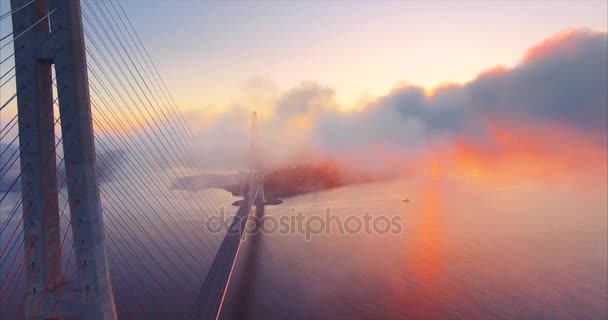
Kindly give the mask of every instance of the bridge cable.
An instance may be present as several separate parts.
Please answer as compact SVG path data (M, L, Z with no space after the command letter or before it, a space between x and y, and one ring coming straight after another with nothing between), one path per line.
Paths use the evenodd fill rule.
M172 109L173 113L176 114L183 125L179 127L185 132L185 137L189 139L196 150L202 151L204 150L200 145L196 139L194 139L194 135L186 121L182 113L178 111L177 105L160 74L150 55L121 4L118 0L118 6L122 12L122 16L112 1L110 3L123 25L128 34L135 44L135 46L143 60L147 68L150 72L157 86L156 92L161 92L167 103ZM228 200L225 193L222 200ZM206 167L205 163L201 159L202 166ZM124 21L126 20L130 28L127 28L127 25ZM122 19L123 15L126 19Z
M139 67L135 66L134 69L153 99L163 117L166 119L167 123L175 123L175 121L171 121L163 109L167 109L165 101L165 108L162 108L162 104L157 101L154 93L156 93L161 101L163 100L158 93L160 91L155 86L153 91L152 89L153 85L150 76L146 73L140 60L146 60L137 58L142 55L133 37L127 28L123 20L113 3L111 4L123 27L121 28L107 6L106 2L101 1L113 23L124 41L118 36L100 5L98 0L93 0L109 26L127 56L131 62L132 65L136 65L135 64L132 58L133 56ZM195 164L188 152L183 152L186 158L186 163ZM137 47L139 55L134 51L133 47ZM129 35L131 42L126 38L125 33ZM130 52L127 51L123 43L130 49ZM173 115L177 114L181 115L181 112L173 112ZM182 140L175 141L173 138L173 143L182 142ZM142 75L142 71L145 76L146 80ZM185 135L185 137L189 137L192 135ZM149 66L145 63L149 70L150 70ZM180 126L174 126L180 129ZM158 113L154 110L158 117ZM174 116L171 119L177 118ZM122 32L124 28L125 32ZM131 44L133 42L133 46Z
M18 12L31 4L37 0L32 0L28 2L19 7L12 10L4 13L0 15L0 20L2 20L11 15Z
M159 129L160 135L156 134L158 141L166 147L167 144L171 150L172 154L180 155L173 147L176 142L169 142L167 136L171 137L175 135L174 132L168 135L164 132L169 130L166 125L161 125L146 107L143 109L148 111L148 116L151 122ZM129 78L125 73L123 68L119 65L115 57L110 50L110 55L115 62L119 70L119 71L127 82L132 91L140 102L142 106L147 105L152 106L152 110L156 110L148 97L136 80L134 81L142 91L144 97L148 104L141 97ZM108 37L110 42L118 54L119 59L126 67L126 69L134 79L134 76L129 66L118 49L113 39L109 37L107 30L102 25L101 29ZM138 104L133 100L131 94L127 93L134 105L145 120L147 118L144 112L140 109ZM173 160L173 164L181 171L180 164L184 165L183 159L172 158L168 158ZM95 27L93 26L93 31L97 33L98 37L107 49L107 46ZM100 20L93 11L93 15L98 22ZM86 20L90 23L86 13L84 13L85 20ZM168 168L176 174L172 165ZM208 210L211 210L207 204ZM193 199L194 203L198 203Z
M169 164L169 161L163 155L168 153L167 152L158 150L157 144L151 143L155 147L167 164ZM144 133L148 138L151 142L156 141L162 141L161 139L157 134L155 139L151 139L151 136L144 129ZM112 84L112 81L106 76L104 71L104 75L108 80L109 84L115 89L116 88L114 84ZM128 104L124 99L120 93L118 93L118 96L124 101L122 102L128 105ZM134 118L138 124L138 125L144 127L141 123L138 118ZM131 95L127 92L127 94L130 98L133 103L136 104ZM116 78L120 81L116 74L115 73L112 68L110 69ZM91 55L93 63L97 64L97 62L93 55L92 57ZM102 57L107 65L109 65L109 63L102 54ZM125 87L123 83L122 82L120 83L121 87ZM96 46L95 42L91 41L95 46ZM175 175L175 170L170 170L173 171ZM166 174L168 173L164 172L162 173ZM142 114L140 110L140 114L144 115Z
M13 42L21 37L32 29L43 21L44 21L50 17L57 9L58 8L55 8L48 13L33 24L25 30L16 36L15 36L8 42L0 46L0 50L4 48L9 44ZM2 41L14 34L11 32L0 39L0 41Z

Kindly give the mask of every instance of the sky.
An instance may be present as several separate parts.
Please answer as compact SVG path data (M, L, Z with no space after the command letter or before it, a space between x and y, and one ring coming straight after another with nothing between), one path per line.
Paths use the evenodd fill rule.
M568 177L571 181L605 176L608 159L608 2L604 1L368 1L258 1L236 2L125 0L122 4L195 135L204 148L190 151L215 171L237 170L247 166L250 112L258 111L260 142L269 164L291 163L294 159L327 158L360 170L395 174L458 172L472 178L507 179ZM132 110L119 132L114 132L98 118L95 124L98 136L154 130L154 116ZM116 68L107 60L95 67L96 59L89 59L91 86L99 86L93 70ZM96 0L84 1L85 29L93 33L88 21ZM94 41L87 37L86 48L99 58ZM2 23L2 35L11 27L6 18ZM115 90L131 91L124 84ZM8 1L0 0L3 11ZM3 88L3 95L15 90ZM10 45L1 54L10 54Z
M186 110L205 108L209 110L227 110L251 79L261 78L273 83L277 90L286 90L304 81L314 81L335 89L337 102L343 110L355 108L403 83L419 85L429 90L445 82L463 83L471 80L484 70L498 65L511 66L516 64L526 49L559 31L571 28L588 28L599 31L607 31L607 1L390 1L382 2L316 1L308 2L286 1L212 2L185 0L173 1L123 1L126 9L182 108Z
M566 178L579 181L593 176L605 184L608 148L608 33L582 29L569 29L557 33L525 50L513 67L488 68L466 83L442 85L429 94L424 87L411 84L401 84L385 94L370 100L361 108L345 112L340 109L335 89L316 82L305 82L279 93L270 103L271 107L261 121L262 140L271 159L304 159L317 155L338 160L341 164L369 170L381 170L395 174L456 172L474 178L483 177L491 180L541 178ZM216 151L212 155L225 154L225 145L247 151L247 108L235 108L202 125L192 113L191 122L197 129L201 140Z
M608 153L607 94L608 80L608 3L604 1L395 1L378 2L320 1L305 2L287 1L245 2L149 1L143 11L140 1L126 1L125 7L200 140L205 142L208 163L219 162L220 166L237 166L247 149L249 111L258 110L262 137L267 158L280 162L312 157L331 158L354 168L407 175L413 172L426 172L432 175L448 172L492 181L565 178L576 182L604 176Z

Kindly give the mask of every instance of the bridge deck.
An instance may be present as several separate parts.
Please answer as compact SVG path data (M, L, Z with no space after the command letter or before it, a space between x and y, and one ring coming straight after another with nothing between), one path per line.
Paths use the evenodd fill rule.
M197 296L194 305L187 318L188 320L216 319L220 310L223 301L226 288L229 281L236 258L241 240L253 202L249 201L250 197L246 195L233 220L224 239L219 248L207 275ZM256 198L254 193L252 198Z

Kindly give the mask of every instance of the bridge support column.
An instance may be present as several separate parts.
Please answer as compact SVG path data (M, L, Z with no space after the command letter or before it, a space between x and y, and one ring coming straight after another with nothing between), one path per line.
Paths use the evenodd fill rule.
M24 226L24 249L28 258L26 262L28 290L25 308L26 319L47 319L51 318L99 320L117 319L104 243L104 230L96 175L95 150L80 4L80 0L37 0L13 14L13 34L20 37L14 41L21 159ZM51 67L54 62L63 139L64 159L71 216L71 227L75 258L71 262L78 268L74 284L59 284L64 270L58 257L61 250L58 208ZM18 8L31 1L25 0L11 0L11 8ZM67 241L62 250L70 249ZM69 300L72 305L63 305ZM49 33L49 18L51 29Z
M37 57L40 35L49 35L48 20L39 23L27 33L28 28L45 17L48 12L47 0L40 0L12 15L13 31L14 37L24 34L14 40L17 99L20 150L21 182L23 205L23 217L24 239L22 251L27 258L25 263L27 288L24 311L27 319L31 319L37 314L43 316L49 303L55 297L47 292L58 287L58 270L63 270L60 260L56 263L60 248L60 235L57 190L54 120L53 108L51 64L48 60ZM27 0L11 0L12 8L22 7Z
M80 0L49 0L49 8L57 8L57 12L51 16L51 23L54 34L53 42L57 52L54 59L57 81L66 172L68 176L67 185L72 218L72 233L75 240L75 254L78 272L82 282L78 284L80 301L80 318L90 320L108 320L117 318L104 243L103 219L100 205L98 184L96 174L96 161L92 120L84 42L84 36L81 13Z

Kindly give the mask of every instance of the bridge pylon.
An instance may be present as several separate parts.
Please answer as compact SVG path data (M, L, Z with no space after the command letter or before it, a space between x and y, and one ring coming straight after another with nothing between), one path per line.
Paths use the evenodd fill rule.
M26 287L25 319L67 319L108 320L117 318L104 243L104 230L96 174L95 151L80 0L37 0L28 5L29 0L11 0L11 8L23 8L12 12L13 31L14 43L20 147L21 180L23 198L24 236L24 247L30 251L26 260ZM70 226L74 243L73 248L76 259L72 261L77 270L77 283L62 283L61 251L64 245L60 241L55 143L52 76L53 66L56 77L70 213Z
M258 148L257 147L257 112L252 110L251 127L251 134L250 151L251 155L250 174L250 192L257 192L254 197L250 197L256 206L264 204L266 200L263 183L264 172L261 166L261 161ZM253 188L254 184L258 186L258 188Z

